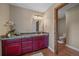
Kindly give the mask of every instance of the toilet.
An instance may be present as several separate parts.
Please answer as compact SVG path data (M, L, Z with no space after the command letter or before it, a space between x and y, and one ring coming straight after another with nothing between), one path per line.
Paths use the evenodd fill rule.
M62 44L65 43L65 39L66 37L64 33L63 35L59 36L59 38L58 43Z

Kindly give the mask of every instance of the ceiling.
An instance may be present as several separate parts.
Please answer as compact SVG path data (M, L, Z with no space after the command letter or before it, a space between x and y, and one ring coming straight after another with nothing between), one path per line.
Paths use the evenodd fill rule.
M59 19L66 17L65 16L65 12L69 9L76 6L77 5L79 5L79 3L69 3L69 4L65 6L58 11L58 15Z
M55 4L51 3L11 3L11 5L17 6L29 9L39 12L44 12L50 7Z

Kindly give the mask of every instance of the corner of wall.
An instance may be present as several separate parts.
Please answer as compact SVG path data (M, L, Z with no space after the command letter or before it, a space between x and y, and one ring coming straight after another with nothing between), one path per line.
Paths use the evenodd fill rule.
M52 47L47 47L53 52L54 54L54 49L50 48Z

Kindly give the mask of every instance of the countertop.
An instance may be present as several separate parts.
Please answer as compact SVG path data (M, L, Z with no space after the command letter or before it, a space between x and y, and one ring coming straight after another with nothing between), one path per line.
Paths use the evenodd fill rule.
M27 37L25 38L37 36L48 35L47 33L42 33L40 34L25 34L17 36L12 36L8 38L0 38L0 40L5 40L12 39L23 38Z

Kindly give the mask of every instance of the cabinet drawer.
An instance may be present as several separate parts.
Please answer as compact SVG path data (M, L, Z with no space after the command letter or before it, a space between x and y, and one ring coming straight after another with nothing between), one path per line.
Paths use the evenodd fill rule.
M44 37L42 36L37 36L33 37L33 40L44 39Z
M22 42L28 41L32 41L32 37L28 38L22 38Z
M32 52L32 47L27 47L29 48L22 48L22 54L29 52Z
M7 45L3 44L3 46L12 46L16 45L14 46L21 45L20 41L19 43L16 43L6 44Z
M22 42L22 48L28 47L32 47L32 41L27 41L29 42Z
M7 40L2 40L2 43L5 45L15 43L20 43L21 41L21 39L11 39Z

